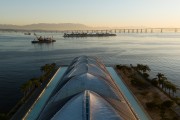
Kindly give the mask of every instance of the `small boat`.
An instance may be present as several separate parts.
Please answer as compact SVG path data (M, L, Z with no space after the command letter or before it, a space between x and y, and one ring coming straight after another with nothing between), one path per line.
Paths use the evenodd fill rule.
M30 42L35 43L50 43L55 42L57 41L52 38L54 37L44 37L44 39L41 35L39 38L36 34L34 34L36 37L37 38Z
M31 35L31 33L30 32L26 32L26 33L23 34L25 35Z

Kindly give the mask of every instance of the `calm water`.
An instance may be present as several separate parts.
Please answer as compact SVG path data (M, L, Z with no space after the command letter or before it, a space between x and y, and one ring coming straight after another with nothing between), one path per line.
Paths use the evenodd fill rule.
M31 40L33 40L35 36L26 36L22 33L14 33L0 32L0 112L4 111L8 111L11 107L15 105L18 100L22 97L19 87L26 81L33 77L39 76L41 74L40 67L46 63L50 63L54 62L60 65L67 65L71 62L73 58L81 55L96 56L100 58L106 65L113 64L134 64L140 63L149 65L152 70L151 75L153 77L159 72L164 73L168 78L168 79L174 83L180 88L180 33L161 33L139 34L128 34L122 33L115 37L97 38L63 38L61 33L36 33L40 35L53 36L58 41L53 44L44 44L40 45L36 44L31 44ZM176 95L180 96L180 92Z

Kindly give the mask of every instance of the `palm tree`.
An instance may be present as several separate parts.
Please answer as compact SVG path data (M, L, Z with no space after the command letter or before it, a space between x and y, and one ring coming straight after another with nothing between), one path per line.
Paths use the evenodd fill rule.
M169 95L170 95L170 91L172 87L171 82L167 81L164 82L165 91L166 93L166 87L169 91Z
M173 83L171 87L173 93L173 97L175 92L176 94L177 88Z
M162 77L160 80L160 82L162 86L162 91L164 88L164 82L168 79L166 77Z
M164 77L164 74L160 73L159 73L155 76L157 76L159 80L163 77Z
M26 83L22 84L22 86L20 87L21 91L24 93L24 97L25 96L29 93L32 88L33 85L31 80L27 81Z
M24 95L25 96L26 96L29 89L28 85L29 84L25 83L21 85L20 89L21 91Z
M165 74L159 73L156 75L158 78L158 83L160 88L160 85L164 84L163 83L163 79L161 79L165 76L163 75Z
M30 92L32 90L33 84L31 80L30 79L27 83L28 89L29 87L28 92Z

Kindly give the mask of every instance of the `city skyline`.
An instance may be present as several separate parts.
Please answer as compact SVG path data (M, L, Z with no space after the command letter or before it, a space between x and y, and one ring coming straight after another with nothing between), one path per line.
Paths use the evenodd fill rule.
M0 13L1 17L0 24L5 24L22 25L42 23L78 23L93 27L122 27L133 26L144 27L142 26L149 27L180 27L180 14L176 14L180 12L179 5L180 1L176 0L171 1L169 0L153 0L149 1L145 0L103 0L105 1L99 0L90 0L92 1L84 0L75 0L77 1L69 0L56 0L52 1L48 0L38 1L33 0L29 1L25 0L16 0L12 1L8 0L2 0L0 6Z

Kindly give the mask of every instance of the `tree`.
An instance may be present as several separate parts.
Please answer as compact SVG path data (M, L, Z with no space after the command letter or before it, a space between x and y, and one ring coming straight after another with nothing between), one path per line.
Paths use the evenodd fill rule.
M175 92L176 94L177 88L173 83L171 87L173 93L173 97Z
M169 94L170 96L170 91L172 88L172 83L168 81L166 81L164 82L165 92L167 87L168 91L169 89Z
M27 81L26 83L22 84L20 88L22 90L20 91L24 93L24 97L25 96L31 91L33 85L31 80Z
M148 65L138 64L137 63L137 67L136 67L138 71L143 72L141 73L146 73L148 71L149 72L151 70Z
M48 74L56 67L56 64L54 63L50 64L46 64L43 66L41 66L41 71L45 74L47 75Z
M159 73L156 75L158 78L159 87L161 84L163 90L164 87L164 81L168 79L163 75L165 74Z
M32 82L33 88L39 87L41 83L40 84L40 79L38 78L33 78L29 80L33 81Z
M159 81L160 85L161 83L162 89L163 91L164 88L164 82L168 79L166 77L162 77Z
M155 86L159 85L158 84L157 78L153 78L151 81L151 83Z
M148 65L143 65L142 68L143 73L146 73L147 71L150 72L151 70Z
M144 78L148 79L149 75L148 73L143 73Z
M164 74L160 73L159 73L156 75L158 78L159 81L163 76L164 78Z
M26 96L29 89L29 87L27 83L25 83L21 85L20 89L21 91L24 95L25 96Z

